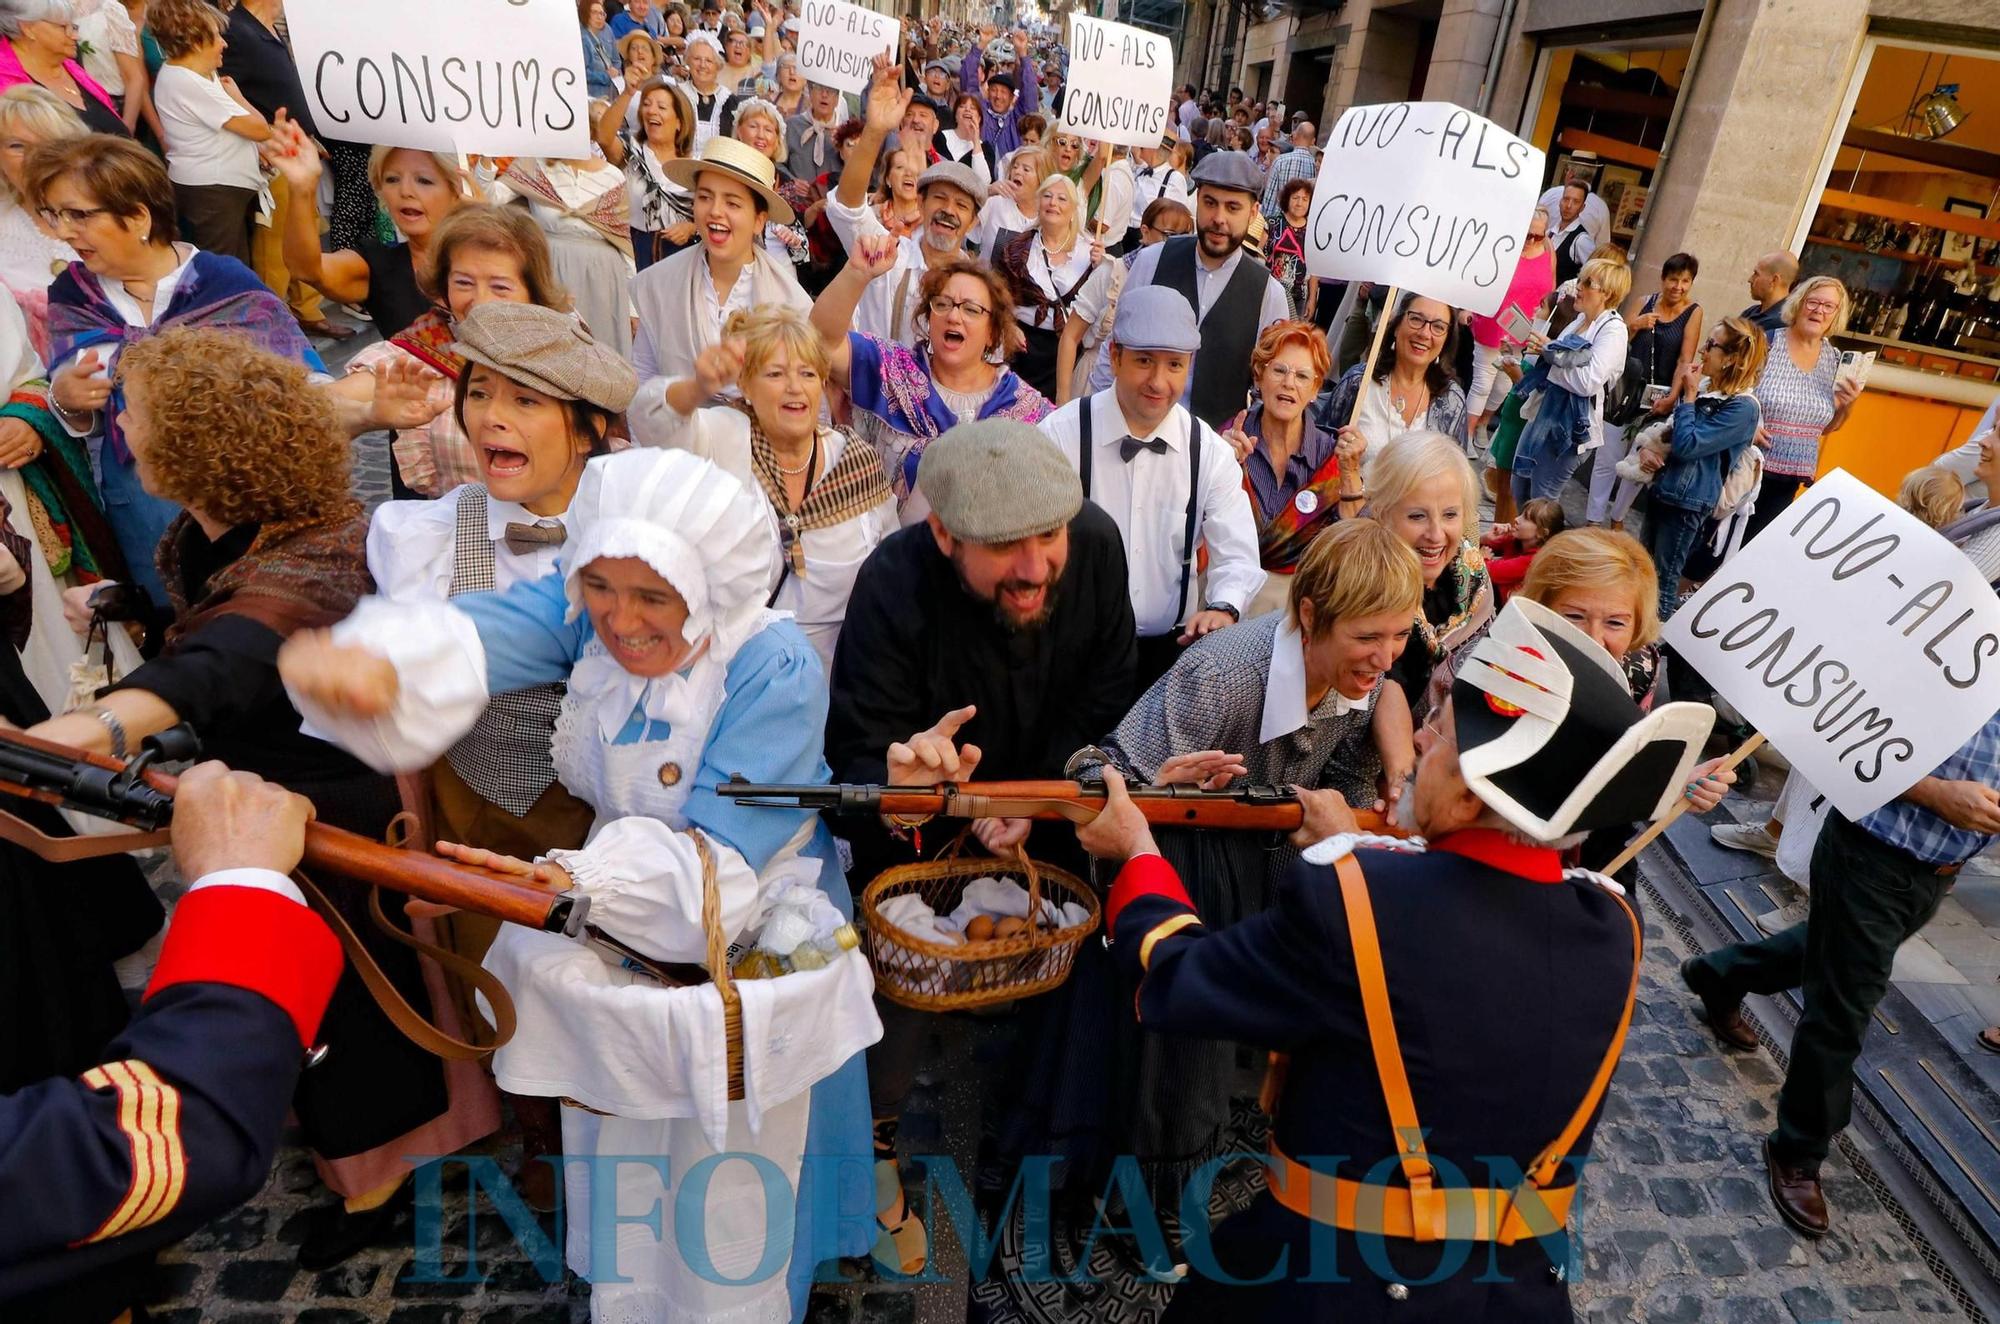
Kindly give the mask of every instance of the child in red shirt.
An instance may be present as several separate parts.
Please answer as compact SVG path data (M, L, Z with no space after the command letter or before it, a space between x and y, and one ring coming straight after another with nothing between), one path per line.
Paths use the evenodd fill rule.
M1522 582L1536 553L1548 540L1564 530L1567 521L1559 501L1552 498L1541 498L1524 503L1515 522L1503 529L1494 529L1481 540L1487 554L1488 574L1502 604Z

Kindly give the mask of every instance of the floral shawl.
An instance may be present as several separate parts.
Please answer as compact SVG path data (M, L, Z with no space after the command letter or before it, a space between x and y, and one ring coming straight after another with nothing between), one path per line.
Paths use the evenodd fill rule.
M924 447L959 421L931 380L926 346L907 347L858 332L850 332L850 390L856 410L873 421L861 428L881 454L900 504L915 490L917 469ZM981 407L979 419L1002 417L1037 424L1053 409L1047 398L1009 369L1002 368L994 389Z
M197 250L189 261L164 310L158 310L150 327L132 327L104 292L98 277L76 262L53 280L49 292L49 328L54 365L93 347L108 346L108 366L112 366L123 347L178 325L199 325L243 332L259 348L301 363L317 373L326 370L284 300L276 295L247 267L230 257ZM123 387L116 387L101 416L107 446L122 464L132 458L116 418L123 408Z

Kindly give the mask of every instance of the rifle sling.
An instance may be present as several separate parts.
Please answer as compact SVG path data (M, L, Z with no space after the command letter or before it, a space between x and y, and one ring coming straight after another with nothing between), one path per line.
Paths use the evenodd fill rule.
M29 851L48 862L65 863L163 846L169 844L170 832L165 829L150 832L134 831L96 835L79 833L70 837L56 837L46 833L10 812L0 810L0 838Z
M485 996L497 1023L493 1042L483 1047L449 1036L415 1011L394 986L344 917L302 872L292 875L309 905L327 922L345 951L354 970L391 1023L411 1041L432 1054L450 1060L480 1060L513 1037L516 1017L513 1003L500 981L478 964L445 949L420 940L389 923L382 910L379 888L370 888L369 910L376 925L395 941L426 956ZM0 809L0 838L51 862L65 863L169 845L169 830L54 837L13 814Z
M447 1060L479 1061L514 1037L516 1022L515 1007L502 983L479 964L446 949L421 940L391 924L382 910L380 888L369 888L369 912L374 924L394 941L436 962L445 972L467 983L486 998L496 1024L492 1043L483 1046L461 1040L445 1033L410 1006L363 944L359 935L320 889L302 872L294 871L293 878L309 904L334 930L355 972L383 1012L400 1033L427 1052Z

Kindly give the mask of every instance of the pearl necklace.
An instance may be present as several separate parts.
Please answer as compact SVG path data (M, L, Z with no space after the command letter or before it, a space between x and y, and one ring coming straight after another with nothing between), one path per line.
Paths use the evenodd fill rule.
M773 464L779 474L788 477L798 476L809 472L817 457L818 444L816 436L804 462L796 468L788 468L778 462L774 448L772 458Z

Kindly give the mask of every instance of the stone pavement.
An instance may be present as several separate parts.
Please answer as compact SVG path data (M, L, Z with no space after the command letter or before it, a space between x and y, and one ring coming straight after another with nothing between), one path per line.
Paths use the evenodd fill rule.
M1759 1146L1772 1114L1779 1073L1768 1055L1723 1055L1696 1022L1674 971L1687 946L1661 919L1662 896L1649 888L1647 948L1639 1007L1602 1124L1580 1207L1584 1259L1575 1302L1581 1319L1659 1324L1807 1324L1964 1318L1870 1186L1837 1152L1827 1170L1827 1190L1838 1211L1835 1232L1822 1242L1807 1242L1780 1224L1765 1198ZM413 1219L402 1217L394 1242L324 1274L298 1271L292 1260L306 1209L320 1199L304 1154L288 1149L260 1196L163 1257L155 1319L168 1324L362 1324L550 1324L587 1318L587 1288L577 1283L544 1284L481 1194L472 1228L481 1284L414 1283ZM906 1152L949 1152L968 1173L977 1154L980 1086L1002 1068L1008 1023L953 1016L941 1019L934 1054L902 1136ZM861 1265L838 1265L842 1280L817 1290L808 1318L815 1324L908 1324L965 1319L967 1300L962 1253L952 1232L938 1228L936 1252L944 1284L881 1283ZM1115 1312L1024 1287L982 1294L984 1319L1001 1322L1155 1318L1165 1290L1146 1286L1117 1295ZM464 1275L467 1240L464 1167L455 1164L444 1179L443 1273ZM490 1150L511 1171L511 1148Z

